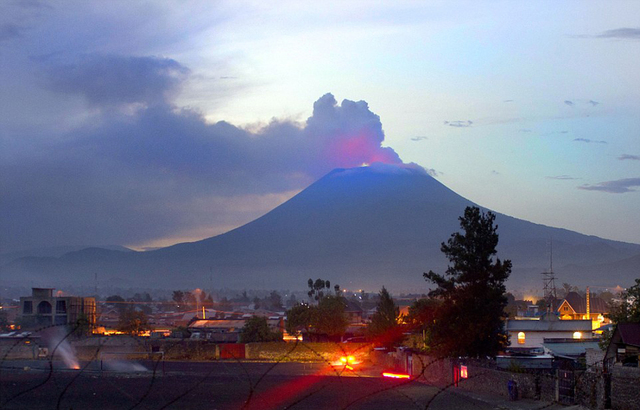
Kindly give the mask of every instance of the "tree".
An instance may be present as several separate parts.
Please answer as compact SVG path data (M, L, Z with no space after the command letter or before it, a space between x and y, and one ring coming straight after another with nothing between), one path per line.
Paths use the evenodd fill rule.
M287 316L287 320L285 326L287 333L294 335L304 330L308 332L310 330L312 322L312 309L308 304L298 303L286 312Z
M615 323L640 323L640 278L635 279L635 285L630 287L624 292L620 296L621 301L612 305L610 312L607 316Z
M172 292L172 299L176 305L176 308L180 311L188 310L188 306L187 308L185 299L185 294L183 291L177 290Z
M276 291L272 291L269 296L268 299L268 304L269 310L276 311L280 311L283 309L282 300L281 296Z
M421 331L426 331L432 326L436 318L437 311L441 304L440 300L435 298L422 298L415 301L408 309L407 321L410 327L414 331L418 330Z
M240 331L240 343L247 343L270 342L275 342L282 339L282 333L272 331L267 323L267 318L258 316L252 316L244 322L244 325Z
M127 308L120 313L117 329L122 332L133 335L138 335L143 332L150 329L147 316L144 312L136 310L133 308Z
M348 323L345 313L346 304L344 299L340 296L328 295L319 300L318 305L312 310L311 325L317 334L326 335L333 338L341 336L345 333Z
M612 302L610 305L610 312L606 315L614 324L623 323L640 323L640 278L634 280L636 284L630 287L625 291L620 294L620 302ZM603 350L607 349L614 331L606 330L602 332L602 333L599 343L599 347Z
M339 292L339 286L335 285L336 295L326 294L322 289L330 289L330 282L319 279L315 282L310 278L308 283L311 290L308 293L309 297L318 301L318 305L312 306L300 302L287 311L287 318L286 329L288 333L293 334L304 331L313 338L318 338L323 335L333 338L343 335L348 325L348 321L345 314L346 302Z
M329 290L332 287L329 280L316 279L315 283L311 278L308 281L308 286L309 288L308 295L310 299L314 299L317 301L321 300L325 295L325 289ZM339 287L340 286L336 285L336 294L339 290Z
M119 295L113 295L106 298L106 302L111 306L113 307L119 312L123 311L127 307L126 302L124 298L123 298Z
M399 314L399 309L384 285L379 293L379 297L375 312L368 327L368 333L379 343L387 347L391 347L401 341L403 334L402 330L398 324Z
M441 304L440 300L436 298L428 298L424 297L415 301L408 309L408 314L406 318L406 321L412 333L416 334L420 334L421 337L416 340L415 336L413 337L414 343L414 347L426 350L430 349L431 330L435 320L437 311Z
M453 233L446 244L442 243L441 250L447 257L450 263L444 276L431 271L424 274L425 279L438 286L430 292L430 296L439 297L442 301L431 334L432 348L441 354L476 357L494 356L507 345L507 338L503 326L507 301L504 283L510 274L512 265L510 260L494 259L498 242L497 226L494 226L495 214L482 212L476 207L467 207L463 216L459 218L460 225L464 233Z

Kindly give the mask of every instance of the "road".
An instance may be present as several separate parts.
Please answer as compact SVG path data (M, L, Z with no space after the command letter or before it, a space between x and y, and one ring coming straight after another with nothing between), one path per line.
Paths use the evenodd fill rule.
M156 367L150 362L142 362L133 367L131 362L122 362L119 371L100 369L100 362L82 363L83 371L59 369L59 362L50 370L48 361L34 362L5 362L0 373L0 409L195 409L219 410L234 409L310 409L370 409L375 410L412 409L469 409L480 410L492 408L486 404L448 391L438 394L438 388L417 382L380 378L380 369L370 367L353 371L336 370L325 364L232 362L160 362Z

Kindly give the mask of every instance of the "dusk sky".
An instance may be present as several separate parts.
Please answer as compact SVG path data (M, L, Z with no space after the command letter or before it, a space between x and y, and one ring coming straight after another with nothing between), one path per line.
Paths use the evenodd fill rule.
M252 220L280 204L334 168L381 162L420 166L458 194L492 210L534 222L640 244L640 2L408 1L277 1L6 1L0 5L0 253L45 246L118 244L140 249L215 236Z

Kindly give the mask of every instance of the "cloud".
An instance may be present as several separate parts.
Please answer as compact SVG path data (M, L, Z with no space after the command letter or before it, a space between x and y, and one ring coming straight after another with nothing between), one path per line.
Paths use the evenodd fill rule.
M189 73L188 69L172 59L151 56L143 57L108 55L87 55L75 62L48 67L48 84L51 89L57 92L82 95L92 106L115 106L125 104L154 104L166 102L182 83Z
M501 175L501 173L495 170L492 170L491 173L493 175L498 176L496 175Z
M569 100L565 100L564 103L565 104L572 107L576 104L573 101Z
M0 26L0 42L4 41L8 41L21 36L22 29L21 27L11 23L6 23L1 25Z
M600 34L592 37L599 38L607 38L630 39L636 39L640 40L640 28L619 28L605 31Z
M595 107L596 106L600 104L599 102L593 100L589 100L588 103Z
M429 138L425 136L418 136L416 137L412 137L411 140L414 141L419 141L426 140Z
M572 141L579 142L592 143L603 144L607 144L607 141L601 140L593 140L585 138L576 138Z
M593 185L586 184L578 187L579 189L586 190L598 191L610 193L618 193L637 192L633 187L640 186L640 178L628 178L624 179L603 182Z
M459 121L444 121L444 124L453 127L471 127L473 123L471 120L463 121L457 120Z
M572 177L568 175L560 175L556 176L548 176L544 177L547 179L558 180L575 180L580 178L578 178Z
M427 173L429 175L435 178L436 178L441 175L443 175L443 173L436 170L432 168L428 169L425 169L425 170Z
M0 229L4 234L0 239L2 249L62 244L97 243L143 245L168 237L192 240L221 233L220 227L230 228L249 222L285 200L334 168L359 166L364 163L403 164L393 148L382 146L385 137L379 116L372 112L365 101L343 100L339 105L332 94L325 94L314 103L313 114L303 123L275 119L259 129L246 129L221 121L210 125L199 112L174 106L171 99L188 75L188 70L174 60L155 57L91 56L76 63L56 66L47 71L48 87L61 93L83 96L91 107L100 108L90 121L61 135L51 129L38 139L42 145L10 144L0 154L0 189L2 193ZM129 104L140 104L133 112L107 108ZM188 238L195 231L199 238ZM51 78L57 72L61 78Z
M515 101L512 99L506 99L508 100L503 100L504 103L510 103Z
M640 160L640 156L637 155L623 154L617 158L620 160Z

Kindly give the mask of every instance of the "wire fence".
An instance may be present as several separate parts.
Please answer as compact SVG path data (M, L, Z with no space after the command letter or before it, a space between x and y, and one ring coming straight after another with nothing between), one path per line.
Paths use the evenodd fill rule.
M611 407L612 387L623 396L627 387L632 405L640 378L636 372L614 378L604 370L601 362L580 370L571 369L547 371L520 369L513 371L498 369L492 360L479 361L456 358L436 358L409 351L390 354L374 352L368 344L334 343L331 349L319 349L317 344L296 341L282 344L269 361L249 361L242 353L225 360L209 356L205 359L184 357L185 342L164 340L156 346L148 339L132 336L93 337L82 341L76 337L84 324L78 323L72 326L55 325L42 327L33 333L49 334L50 345L45 345L30 335L4 340L0 362L0 408L7 409L30 407L63 409L91 407L96 408L160 409L171 408L236 408L240 409L297 408L327 408L352 409L384 406L385 400L394 400L404 408L428 409L447 408L449 401L458 400L460 409L479 407L465 395L450 394L456 392L480 392L503 396L506 400L527 398L541 401L537 409L544 409L556 403L578 404L591 408ZM386 381L380 376L383 369L401 373L404 378ZM354 357L365 366L352 365L351 359L339 363L340 357ZM335 393L341 396L340 400L317 404L319 400L326 400ZM299 364L302 350L307 360ZM200 345L212 343L199 340Z

